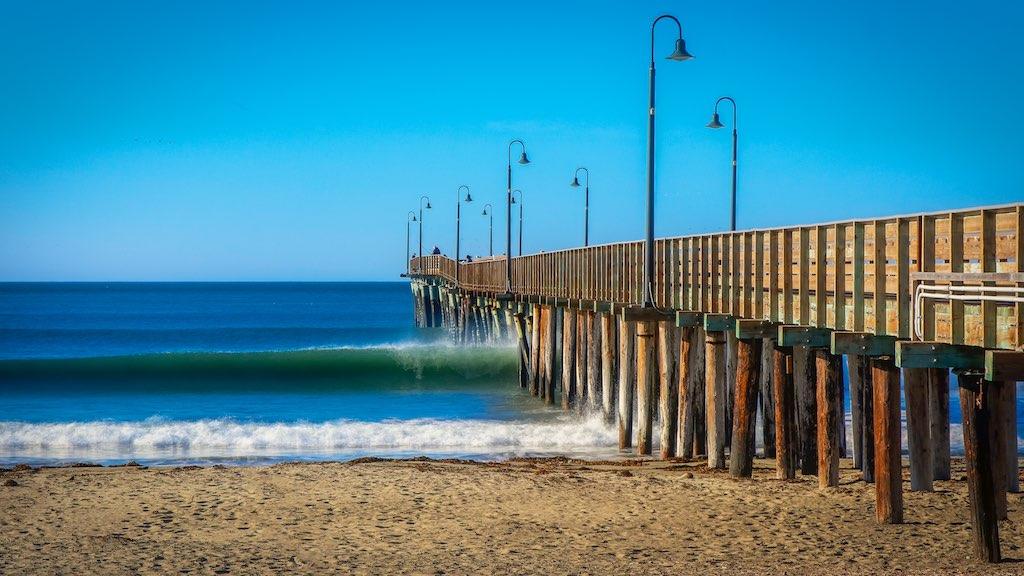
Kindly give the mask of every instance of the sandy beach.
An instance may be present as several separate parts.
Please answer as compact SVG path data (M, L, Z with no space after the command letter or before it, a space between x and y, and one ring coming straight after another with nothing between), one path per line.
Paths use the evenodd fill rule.
M726 473L708 471L698 463L638 461L592 462L549 459L488 463L425 460L285 464L268 467L109 468L90 467L6 470L0 479L0 574L222 574L226 573L481 574L956 574L1024 574L1020 495L1010 496L1010 521L1000 524L1005 562L996 566L977 563L971 554L966 485L961 462L955 462L954 482L938 482L934 493L905 493L907 524L883 527L874 520L873 491L845 461L840 488L820 492L812 476L785 483L774 479L769 460L760 462L753 481L730 479Z

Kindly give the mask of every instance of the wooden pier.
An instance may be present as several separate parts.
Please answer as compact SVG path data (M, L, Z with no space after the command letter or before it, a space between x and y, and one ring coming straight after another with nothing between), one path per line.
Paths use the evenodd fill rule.
M903 523L901 392L905 406L911 491L932 491L933 480L950 480L949 378L952 371L959 386L974 543L979 559L999 561L998 521L1006 518L1006 493L1019 491L1016 425L1016 382L1024 379L1024 203L953 211L660 239L655 241L654 307L643 307L643 242L626 242L514 257L509 282L504 257L458 264L445 256L414 257L410 269L418 326L446 328L460 342L515 339L520 355L520 385L562 409L597 412L619 428L619 447L649 456L657 445L660 458L706 458L708 467L726 469L735 477L751 477L758 423L762 431L761 457L774 458L779 479L816 474L820 489L838 486L840 458L849 456L876 490L876 516L881 523ZM845 356L851 410L847 413L842 379ZM846 420L852 421L852 438L846 437Z

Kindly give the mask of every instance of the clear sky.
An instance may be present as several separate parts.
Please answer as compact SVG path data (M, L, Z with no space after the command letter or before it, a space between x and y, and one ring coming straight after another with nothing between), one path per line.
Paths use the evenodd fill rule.
M664 11L679 16L694 61L666 62L676 33L668 23L658 29L658 124L657 235L666 237L728 228L729 133L704 128L716 97L731 94L740 105L739 227L748 228L1004 203L1024 199L1024 4L1013 0L962 2L702 2L243 2L133 1L77 2L0 0L0 280L327 280L394 279L404 267L405 217L422 193L434 201L424 226L425 244L453 253L455 189L467 183L476 201L464 209L464 250L476 255L487 251L487 219L479 214L484 202L496 203L495 248L503 251L506 144L512 137L525 139L533 164L514 175L526 198L525 252L563 248L582 243L582 190L567 187L577 165L591 168L592 243L642 238L650 21Z

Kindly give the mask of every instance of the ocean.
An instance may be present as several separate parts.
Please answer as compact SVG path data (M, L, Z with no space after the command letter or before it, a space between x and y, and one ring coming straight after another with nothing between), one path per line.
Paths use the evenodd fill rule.
M87 462L114 464L131 460L150 465L215 464L261 464L297 460L336 460L367 456L402 457L417 455L485 459L552 454L615 455L615 434L595 418L580 418L544 405L517 386L517 351L511 344L479 347L451 346L442 330L414 328L411 295L407 282L381 283L0 283L0 465Z
M488 346L453 346L441 329L415 329L409 285L403 282L380 283L0 283L0 465L137 462L150 465L225 464L256 465L298 460L342 460L365 456L400 457L419 456L498 459L514 456L570 455L589 457L618 456L616 432L597 417L581 417L544 404L517 386L517 349L511 344ZM951 431L954 454L963 450L955 379L951 379ZM1017 428L1024 431L1024 394L1018 394Z

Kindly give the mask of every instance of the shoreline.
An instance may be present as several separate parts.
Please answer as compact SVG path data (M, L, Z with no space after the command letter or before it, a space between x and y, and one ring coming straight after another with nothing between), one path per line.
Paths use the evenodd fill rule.
M707 469L701 461L629 459L515 458L498 462L420 457L399 459L369 457L343 462L298 462L256 467L226 466L66 466L0 471L0 572L14 574L267 573L582 574L850 574L1024 574L1024 526L1015 521L1023 507L1020 493L1009 496L1010 520L1000 524L1005 562L991 566L973 560L966 486L962 459L953 460L953 481L936 482L935 493L906 492L906 524L885 527L874 520L874 486L864 484L848 459L842 462L840 487L822 491L813 475L786 481L775 480L772 460L757 460L753 480L732 479L727 473Z

